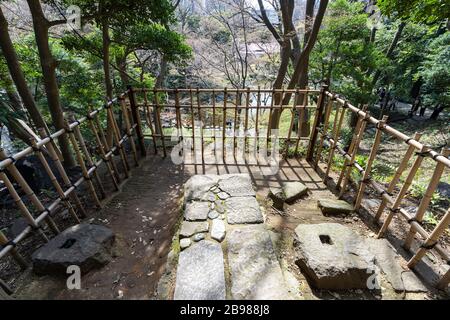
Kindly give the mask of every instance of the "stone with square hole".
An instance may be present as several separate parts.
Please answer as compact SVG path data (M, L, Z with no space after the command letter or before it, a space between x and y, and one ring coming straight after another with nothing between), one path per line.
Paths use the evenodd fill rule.
M296 262L313 287L321 289L367 289L368 278L373 274L375 265L375 257L368 249L364 239L359 236L348 227L334 223L324 223L322 224L301 224L295 229L294 244L296 255Z
M66 275L67 267L71 265L79 266L82 273L84 274L88 272L92 269L101 267L107 264L111 259L111 250L114 240L114 234L110 229L100 225L84 224L80 224L69 228L64 231L51 240L32 255L33 267L34 272L41 275L47 274L52 275Z

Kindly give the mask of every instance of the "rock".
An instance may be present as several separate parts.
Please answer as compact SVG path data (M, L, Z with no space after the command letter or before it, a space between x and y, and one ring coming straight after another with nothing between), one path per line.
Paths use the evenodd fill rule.
M191 245L191 240L189 238L185 238L180 240L180 246L181 250L183 250L187 248Z
M198 242L204 239L205 239L205 234L201 233L198 233L194 235L193 240L196 242Z
M300 182L283 182L282 185L282 189L284 196L286 202L292 202L307 194L308 190L308 189L305 185Z
M269 193L268 197L272 200L273 204L273 207L279 210L284 210L285 198L284 194L281 188L273 187L271 187Z
M191 221L197 221L206 220L209 212L209 203L207 202L193 201L195 202L187 203L184 215L186 220Z
M194 200L202 200L208 194L210 189L216 185L218 181L218 175L193 175L185 184L185 203Z
M354 210L353 206L346 202L347 201L339 200L325 199L321 199L319 200L318 201L318 205L321 210L323 214L337 215L342 214L347 214L353 211Z
M280 266L274 251L272 242L269 234L263 225L256 225L252 226L245 226L231 231L228 235L228 257L230 269L232 299L238 300L247 299L257 300L272 299L288 299L289 296Z
M232 197L224 201L227 209L227 220L229 224L239 224L260 223L264 222L264 220L258 203L255 197Z
M450 184L443 181L440 181L438 185L436 191L443 197L449 199L450 197Z
M256 194L253 188L250 175L248 174L228 174L226 175L221 175L219 181L219 188L233 197L238 196L255 196Z
M196 233L207 232L209 228L209 224L207 221L203 222L194 222L184 221L182 224L180 232L180 237L182 238L186 238L190 237Z
M214 219L218 218L220 214L217 211L213 210L214 211L210 211L208 215L208 218L213 220Z
M220 242L225 238L225 226L224 221L219 219L215 219L212 223L211 232L211 238L212 238Z
M322 224L313 224L309 225L301 224L295 229L294 242L294 246L296 254L296 263L307 277L311 285L320 289L367 289L369 277L374 273L375 267L375 257L367 250L367 246L364 240L355 233L349 227L334 223L324 223Z
M404 288L406 292L428 292L427 288L424 285L414 273L414 272L410 271L406 271L402 273L402 277Z
M114 240L114 235L112 231L104 226L87 224L79 224L65 230L35 252L32 256L34 272L41 275L47 274L52 275L66 275L67 266L74 265L79 266L83 274L95 268L99 268L107 264L111 259L111 251Z
M213 202L216 200L216 196L213 192L209 192L205 194L202 198L202 200Z
M15 219L12 224L8 231L9 238L12 239L16 238L25 228L29 225L26 219L22 217L18 217L20 218Z
M224 203L223 205L222 201L216 201L214 204L214 210L215 210L220 213L225 213L226 209Z
M176 300L224 300L226 296L223 257L222 250L220 244L205 240L195 244L180 253L177 271L174 298Z
M231 196L227 195L229 194L225 192L221 192L217 194L218 198L222 200L225 200Z

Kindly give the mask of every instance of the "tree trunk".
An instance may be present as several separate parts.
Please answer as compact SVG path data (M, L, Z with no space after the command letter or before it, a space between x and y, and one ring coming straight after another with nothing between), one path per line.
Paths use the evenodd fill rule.
M52 55L49 44L49 32L50 23L45 17L39 0L27 0L28 5L32 16L34 31L39 54L40 61L43 73L43 77L47 100L53 123L56 129L59 130L63 129L65 126L63 111L60 104L59 89L56 76L56 72L57 62ZM72 167L76 165L71 150L67 134L63 134L58 139L59 144L64 162L65 167Z
M47 132L48 130L47 126L40 113L37 107L31 92L27 85L24 74L20 66L19 61L8 31L8 25L0 6L0 47L7 63L8 69L12 79L23 102L35 126L39 128L44 128ZM11 98L15 100L15 97L9 97Z
M109 53L110 46L109 27L108 22L108 18L104 17L101 22L102 36L102 50L103 64L105 87L107 100L112 100L113 94L113 86L111 78L110 61L110 51ZM113 125L108 117L107 122L106 139L109 147L111 147L113 143Z

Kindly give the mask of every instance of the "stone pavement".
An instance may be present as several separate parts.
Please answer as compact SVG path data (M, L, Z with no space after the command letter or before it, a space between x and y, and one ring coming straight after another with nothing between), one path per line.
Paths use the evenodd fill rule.
M224 175L195 175L185 183L185 206L184 217L179 235L181 252L179 256L176 277L174 299L178 300L193 299L201 300L206 299L220 300L229 299L292 299L288 289L269 233L264 224L264 217L250 178L249 174L228 174Z

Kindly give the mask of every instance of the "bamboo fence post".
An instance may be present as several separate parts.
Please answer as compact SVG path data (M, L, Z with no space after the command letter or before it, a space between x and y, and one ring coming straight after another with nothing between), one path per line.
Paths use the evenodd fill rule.
M340 191L339 198L343 196L344 192L345 192L349 181L351 177L351 175L355 161L359 148L367 123L368 118L370 118L370 114L371 113L367 112L360 127L360 129L356 139L354 145L353 149L351 153L351 159L348 164L348 167L343 169L346 169L341 190Z
M247 136L249 120L249 116L250 98L250 88L247 88L245 111L244 130L244 146L243 150L244 154L244 159L247 149L247 143L248 141Z
M110 148L108 144L99 120L97 114L91 116L92 112L92 108L88 107L89 114L87 118L90 124L92 132L94 133L96 139L99 146L101 156L107 165L109 171L115 187L116 191L120 190L119 189L119 184L121 180L120 175L113 157L113 153Z
M78 211L79 211L80 217L85 218L86 216L86 212L80 200L75 192L75 188L69 178L54 148L52 142L46 145L47 152L48 150L49 155L57 169L60 176L64 184L67 189L66 193L69 192L69 196L76 206ZM46 139L47 135L46 131L41 127L38 131L40 135L41 139ZM72 192L68 191L73 188Z
M20 267L23 270L27 269L29 265L21 255L20 255L15 247L17 244L13 241L9 241L8 239L0 229L0 245L4 247L9 246L7 245L11 245L14 247L8 252L10 253L12 257Z
M376 128L376 132L371 150L362 179L361 179L359 188L355 202L355 210L357 210L360 206L365 189L366 188L368 179L370 179L370 175L372 168L373 163L377 154L378 150L381 140L382 135L382 131L388 119L388 116L383 116L382 120L377 124Z
M18 170L15 165L15 159L12 157L8 157L3 149L0 149L0 159L3 160L7 158L13 160L12 164L8 165L5 170L7 170L29 198L33 204L35 208L39 211L39 214L48 211L39 199ZM59 234L59 229L49 214L45 219L45 221L54 234Z
M415 215L414 220L421 223L425 214L426 210L430 203L433 195L440 181L440 179L445 169L445 165L441 163L436 163L436 166L430 182L417 210ZM410 248L416 232L412 227L410 229L405 240L404 247L405 249L409 250ZM447 158L450 154L450 148L445 148L441 151L441 155Z
M77 160L82 172L82 174L84 178L87 183L92 196L97 207L97 208L101 208L102 206L97 194L91 178L89 174L87 169L76 139L74 134L68 122L65 119L66 131L67 132L73 148L74 149Z
M429 148L427 146L423 146L423 147L419 153L417 153L417 157L404 183L395 200L393 204L389 209L389 213L377 236L379 238L383 237L389 226L394 216L398 211L401 203L413 180L417 171L420 167L425 156L428 152Z
M271 132L271 122L275 98L276 92L273 88L272 92L270 109L269 110L269 115L267 128L266 139L266 149L265 156L267 156L267 153L269 149L269 144Z
M357 124L356 123L355 129L353 133L351 142L347 152L347 154L352 154L360 129L364 121L364 117L359 114L359 112L357 113L358 117ZM344 179L344 175L346 171L345 169L347 168L348 164L348 160L349 159L345 158L343 167L338 180L337 185L339 187L340 187L343 179ZM365 113L367 109L367 105L363 106L362 111Z
M156 155L158 152L156 136L155 137L156 131L156 124L155 122L155 127L153 127L152 118L152 113L150 110L148 100L147 91L144 91L144 102L145 106L144 106L146 121L148 126L149 126L152 138L154 149L154 154Z
M240 97L239 88L236 89L235 108L234 116L233 131L233 157L236 157L236 140L238 133L239 128L238 117L238 110L240 103Z
M204 163L204 135L203 130L204 124L202 119L201 110L201 105L199 89L198 87L196 90L196 96L198 111L198 117L200 125L201 146L201 155L202 163Z
M421 259L425 255L427 251L433 249L438 242L438 239L450 224L450 207L446 213L441 220L428 237L422 244L419 250L415 254L408 262L408 267L413 268Z
M329 137L327 135L327 139L330 144L328 155L328 158L333 156L335 151L335 146L334 146L336 138L338 137L335 137L337 129L338 123L340 120L342 114L340 113L341 109L341 107L339 103L337 103L333 124L333 129L332 127L331 133ZM330 161L328 159L327 162L327 168L326 173L321 181L326 182L328 175L330 165ZM342 108L343 113L345 108Z
M256 113L255 122L255 158L256 156L256 155L259 151L259 116L261 104L261 90L260 86L258 86L257 97Z
M388 194L392 194L403 172L406 168L408 163L416 148L414 146L410 145L409 146L395 174L386 191ZM386 199L382 198L382 201L375 216L374 220L377 222L380 218L387 204ZM419 141L421 137L421 133L415 133L414 138L417 141Z
M303 101L302 105L300 109L298 120L298 125L297 140L295 150L295 155L297 155L301 140L303 127L303 122L302 120L304 116L308 101L308 87L306 87L306 91L304 95L303 96Z
M128 92L130 104L131 111L133 120L136 125L136 133L138 137L139 148L140 148L141 154L144 158L146 156L146 152L145 143L144 137L142 129L141 119L138 106L136 100L136 98L134 90L131 86L128 86Z
M93 176L98 186L100 191L101 197L103 200L106 196L105 190L104 188L101 180L98 174L97 167L93 160L92 159L91 153L89 151L87 147L84 139L79 128L80 123L75 118L72 114L69 118L71 122L74 122L78 124L72 129L78 142L87 164L90 168L94 167Z
M224 90L224 96L223 113L223 117L222 140L222 148L223 146L222 154L223 160L225 163L226 159L226 128L227 122L226 118L227 102L228 96L227 87L225 87Z
M189 89L190 101L191 120L191 131L192 143L193 157L194 163L196 163L196 159L195 140L195 120L193 104L194 104L193 99L193 97L192 88Z
M296 103L299 96L299 88L296 88L296 90L294 96L291 112L291 119L289 127L288 135L286 143L287 147L287 151L289 148L290 142L293 129L294 125L295 116L296 112L296 107L297 109Z
M313 131L311 135L306 158L308 161L312 161L316 142L317 142L318 131L318 127L321 120L323 111L326 94L328 87L329 86L325 85L321 87L320 93L317 105L315 118L313 124ZM299 119L300 122L303 119Z
M136 131L132 131L130 120L129 118L127 109L124 98L118 98L119 102L123 116L123 117L125 124L126 130L126 134L130 142L132 152L135 163L135 166L138 167L139 165L139 161L138 159L136 146L133 137L133 132L137 132Z
M119 153L121 161L124 171L125 178L129 178L129 167L122 143L121 142L120 136L117 129L116 122L112 108L111 104L110 106L106 108L107 116L109 118L113 135L113 141L115 141L115 146Z
M331 147L330 148L329 156L328 159L326 172L324 176L323 181L325 182L328 177L329 177L329 173L331 169L333 158L336 150L339 137L342 127L346 112L347 108L347 102L345 101L341 108L342 110L340 114L338 123L337 124L336 129L333 135L333 142Z
M213 151L214 149L214 154L216 157L216 147L217 149L216 140L216 96L215 89L213 89L212 94L212 98L213 120L213 140L214 146Z
M160 134L160 137L163 148L163 152L164 158L167 157L167 154L165 142L165 138L163 130L161 123L161 118L159 102L158 97L158 93L156 89L154 89L154 100L156 115L156 123L157 123Z
M321 131L320 129L320 135L321 135L319 143L318 150L316 154L315 162L314 163L315 168L317 169L319 160L320 160L321 155L323 147L325 137L327 132L329 120L334 101L335 101L335 97L333 95L333 97L329 99L325 109L325 116L323 126Z
M31 137L30 141L34 151L36 155L40 161L51 181L61 200L65 205L69 212L77 223L77 224L81 223L73 207L68 198L65 194L62 188L44 156L41 149L38 147L35 139Z
M13 199L24 217L27 221L30 227L31 226L33 229L37 230L41 237L47 242L49 241L48 237L46 236L44 232L41 228L36 222L32 215L21 199L10 180L9 179L6 174L2 171L0 171L0 178L4 183L10 194Z
M175 89L175 104L178 133L177 131L178 137L178 143L181 144L181 148L179 152L179 156L182 156L184 153L184 142L183 129L181 113L180 108L179 92L178 89Z

